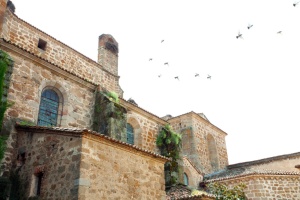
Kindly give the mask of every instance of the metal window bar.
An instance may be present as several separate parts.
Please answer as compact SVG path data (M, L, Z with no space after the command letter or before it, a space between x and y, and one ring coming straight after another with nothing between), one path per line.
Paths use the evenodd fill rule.
M38 119L38 125L41 126L56 126L57 124L58 110L59 104L59 100L58 96L55 91L48 89L42 93L42 94L39 112Z

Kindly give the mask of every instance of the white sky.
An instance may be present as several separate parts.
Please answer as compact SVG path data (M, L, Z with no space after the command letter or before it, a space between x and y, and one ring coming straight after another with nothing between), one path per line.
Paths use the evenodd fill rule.
M119 66L120 84L123 90L125 99L132 98L144 109L160 117L170 114L175 116L192 111L199 113L203 112L212 123L227 133L226 142L230 164L254 160L279 155L299 152L297 147L300 130L299 122L300 106L299 76L300 58L300 3L294 7L293 0L162 0L143 1L139 0L84 0L12 0L15 6L17 16L87 56L96 61L97 57L98 36L104 33L112 35L119 42ZM235 38L240 31L243 39ZM248 24L253 24L252 29L247 29ZM195 77L195 73L199 73L200 77ZM211 75L211 81L205 77ZM149 57L154 59L149 63ZM173 77L179 76L179 81ZM163 64L168 61L169 66ZM276 33L282 30L282 34Z

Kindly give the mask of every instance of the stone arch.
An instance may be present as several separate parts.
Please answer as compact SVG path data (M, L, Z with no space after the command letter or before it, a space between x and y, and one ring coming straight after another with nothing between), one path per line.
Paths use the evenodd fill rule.
M49 80L43 80L40 85L38 91L38 105L40 105L42 92L48 89L50 89L56 92L59 98L59 106L58 111L59 109L59 114L57 120L57 126L62 127L67 127L67 123L68 105L68 96L66 91L64 87L59 83L55 81ZM38 119L39 107L38 107L36 115L36 123Z
M187 173L185 171L183 174L183 180L184 178L183 183L188 186L189 184L189 177Z
M210 161L211 166L213 170L215 170L219 169L219 162L217 148L216 143L214 138L211 134L207 134L207 139L208 153Z
M133 117L129 117L127 120L127 124L128 123L133 127L134 133L134 145L141 147L142 147L142 138L141 133L142 135L142 130L140 125L138 121Z

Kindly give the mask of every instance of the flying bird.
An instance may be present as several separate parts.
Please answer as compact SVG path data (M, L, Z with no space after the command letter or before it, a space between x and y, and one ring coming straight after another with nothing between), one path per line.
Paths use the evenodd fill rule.
M283 31L278 31L277 34L281 34L282 32Z
M241 35L240 31L236 37L238 40L238 38L242 38L242 33Z
M157 76L160 78L161 76L161 74Z
M198 72L197 74L196 72L195 77L199 76Z
M165 40L161 40L161 43L165 42L163 41Z
M152 58L150 58L149 61L152 61Z
M246 27L249 29L253 27L253 24L250 24Z
M209 75L208 74L207 79L211 79L211 76Z
M299 2L300 1L293 3L293 6L296 7Z
M168 62L165 62L164 65L169 65Z
M179 77L177 76L173 78L175 78L175 79L179 80Z

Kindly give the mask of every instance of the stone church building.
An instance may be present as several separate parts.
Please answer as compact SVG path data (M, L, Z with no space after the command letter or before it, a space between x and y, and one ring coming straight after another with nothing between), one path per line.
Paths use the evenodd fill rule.
M118 65L118 43L113 36L106 34L99 35L98 46L98 58L96 62L21 19L14 12L14 6L11 1L0 0L0 50L8 54L11 64L6 72L4 90L2 99L13 103L5 112L1 135L8 135L5 154L0 164L0 176L3 180L13 173L19 175L22 199L168 199L165 184L164 164L171 159L161 155L156 143L157 134L167 123L178 133L182 134L181 171L178 182L191 188L199 189L199 184L217 181L232 185L241 181L250 185L246 190L248 199L300 199L299 175L300 154L297 153L258 161L229 165L225 139L227 134L209 121L203 113L190 112L177 116L159 117L140 107L134 101L123 99L123 90L119 84ZM208 195L192 196L186 194L176 199L215 199ZM13 185L7 184L5 188L0 181L1 190L6 191L8 199L14 189Z

